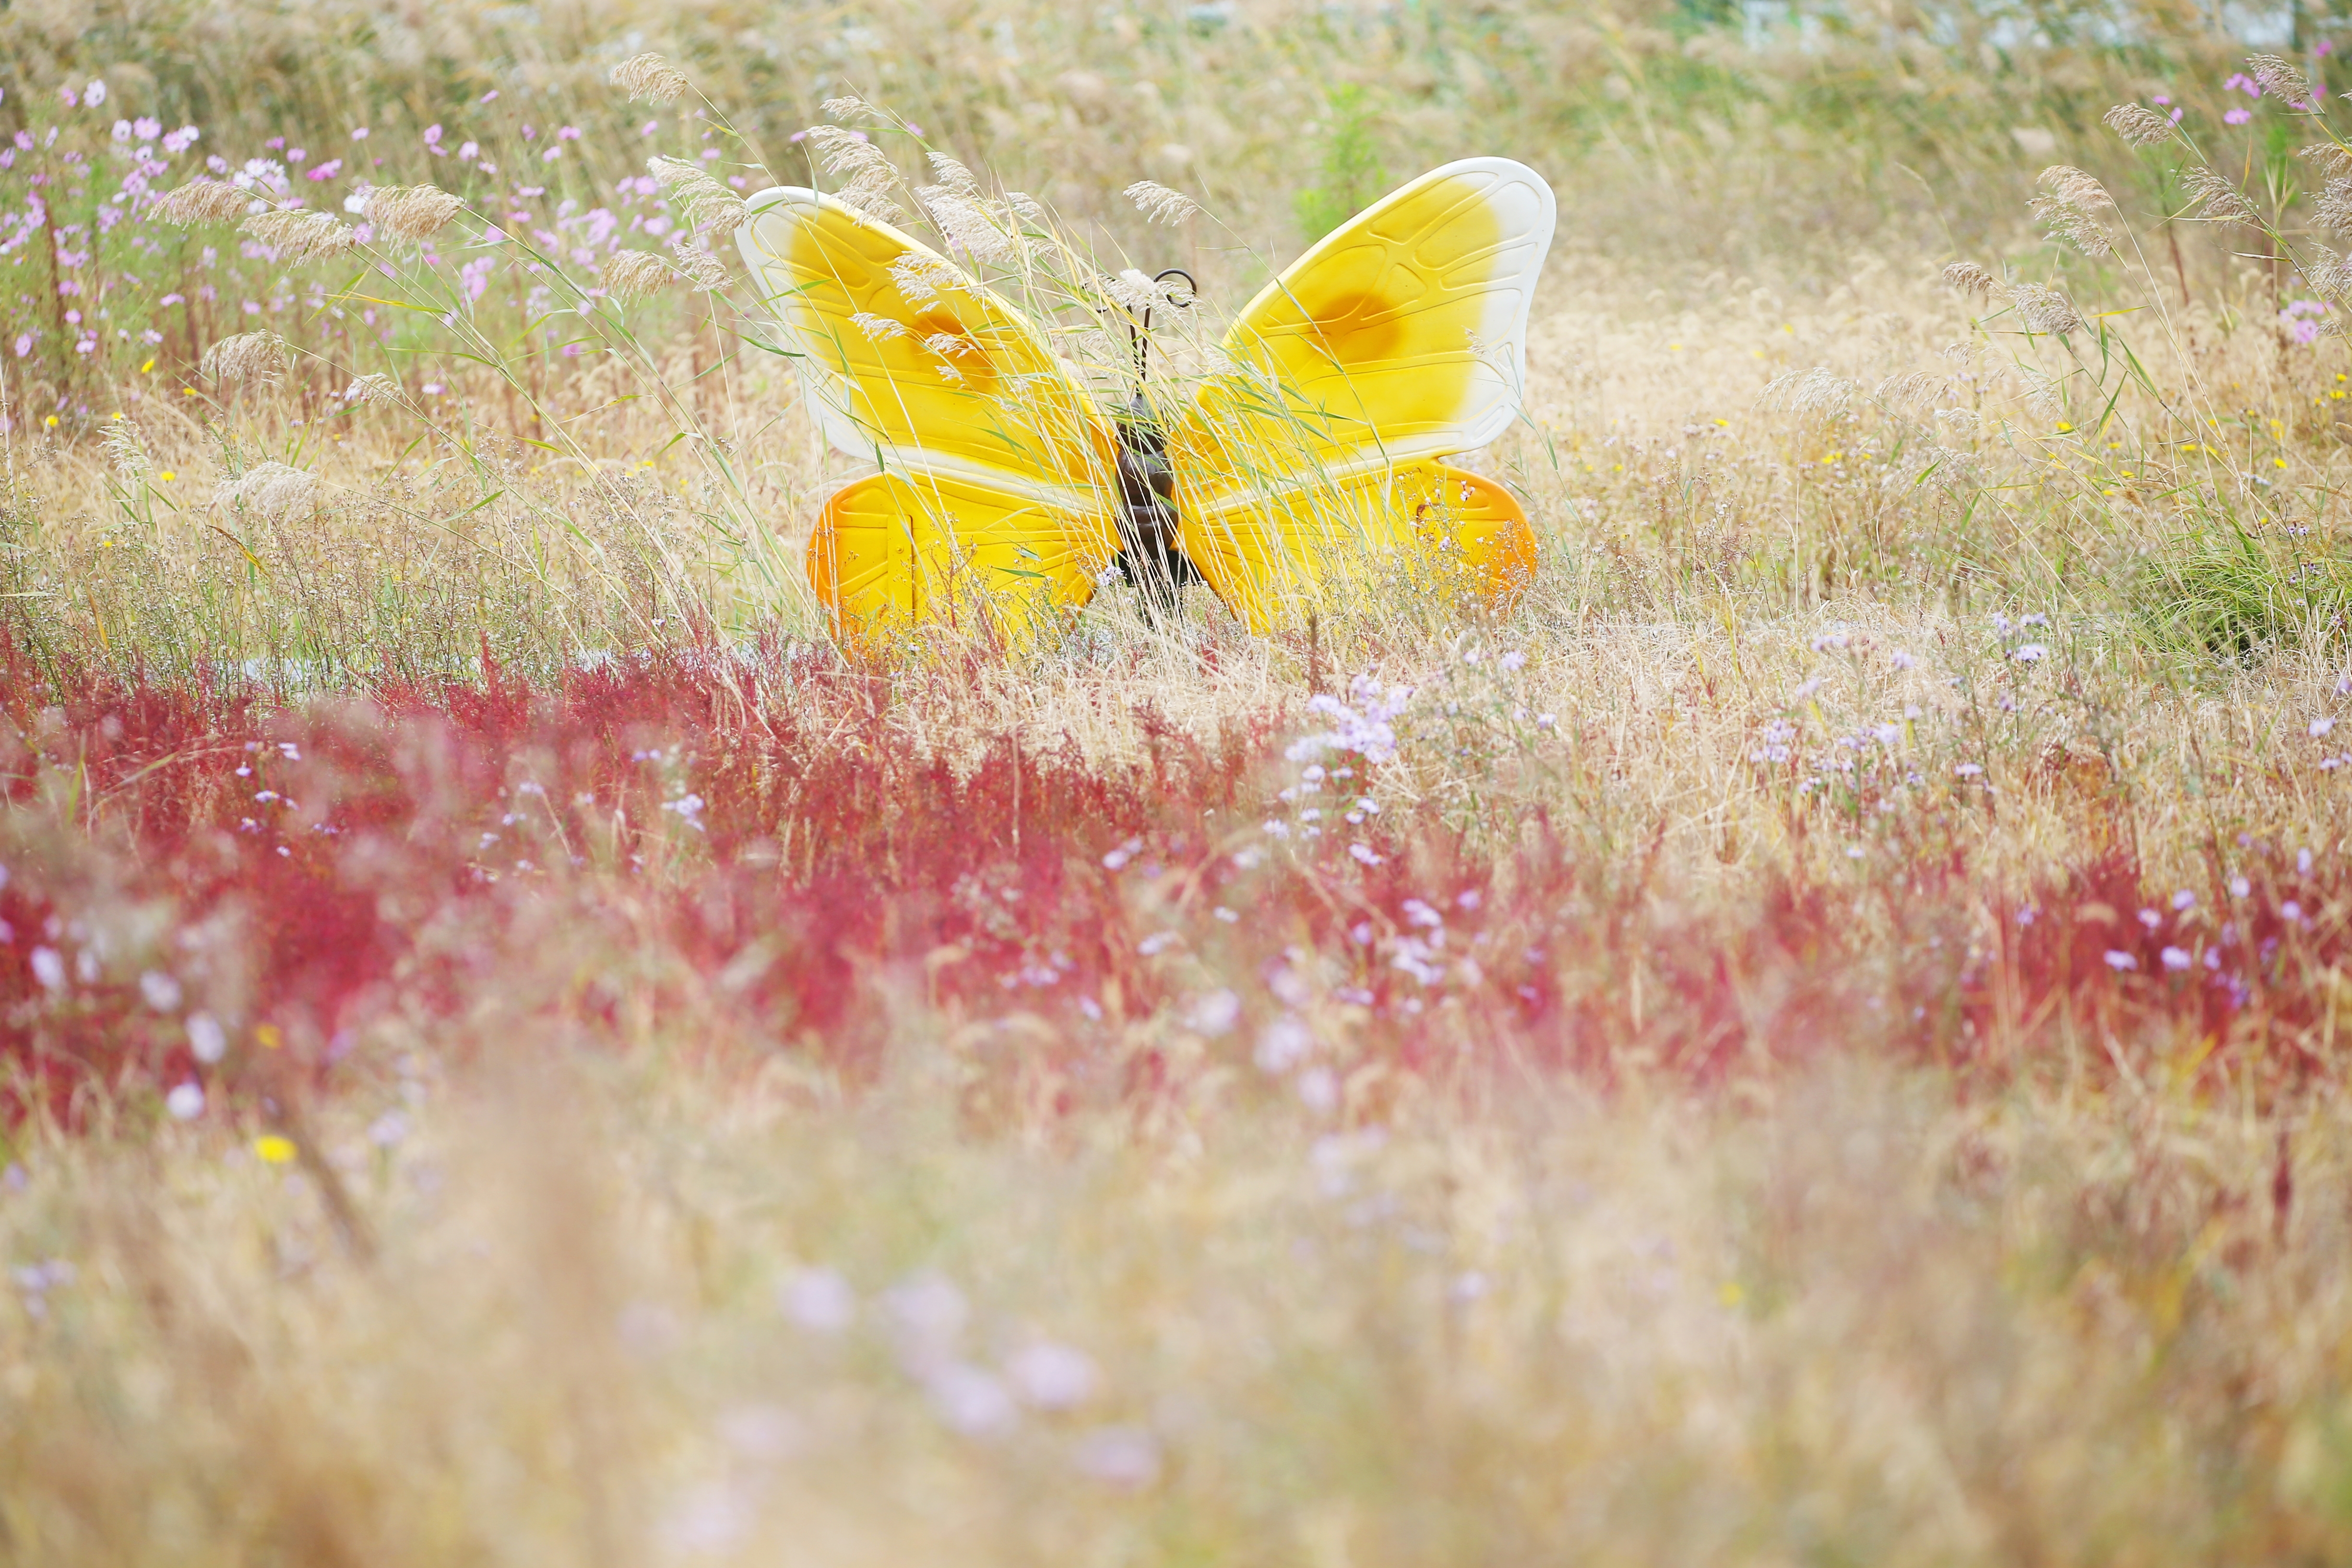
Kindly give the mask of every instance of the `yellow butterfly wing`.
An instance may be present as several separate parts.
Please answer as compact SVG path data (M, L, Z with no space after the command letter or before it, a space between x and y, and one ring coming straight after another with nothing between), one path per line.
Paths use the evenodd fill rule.
M1414 542L1433 510L1424 499L1398 502L1430 489L1430 460L1489 444L1517 418L1525 375L1525 343L1532 294L1555 227L1556 202L1541 176L1509 159L1477 158L1445 165L1400 188L1317 244L1248 304L1222 341L1231 368L1208 379L1170 436L1185 550L1226 603L1258 632L1352 573L1347 562L1381 558ZM1533 535L1508 493L1482 483L1474 510L1484 521L1450 542L1470 580L1493 594L1526 578L1517 563L1533 552Z
M953 475L886 472L850 480L826 500L811 538L808 557L810 579L844 643L875 648L914 640L927 627L942 629L956 637L1008 649L1031 647L1066 626L1072 611L1086 603L1109 556L1097 536L1095 515L1056 501Z
M812 189L779 186L755 195L737 239L746 265L775 314L816 418L835 448L877 463L882 474L851 481L827 500L809 549L810 577L842 636L982 615L1012 641L1024 641L1055 612L1084 605L1118 546L1109 496L1116 495L1116 431L1031 321L967 272L898 229Z
M1187 553L1238 618L1261 634L1308 606L1330 600L1329 585L1345 582L1368 596L1393 590L1459 594L1498 605L1512 601L1534 575L1536 540L1515 497L1487 479L1432 460L1276 490L1199 523L1187 519L1181 539Z

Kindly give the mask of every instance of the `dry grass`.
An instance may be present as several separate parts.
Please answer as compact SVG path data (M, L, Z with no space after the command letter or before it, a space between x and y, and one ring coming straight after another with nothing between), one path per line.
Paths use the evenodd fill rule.
M2338 1488L2347 1254L2341 1205L2278 1204L2341 1188L2346 1132L2331 1111L2295 1123L2291 1148L2239 1107L2152 1095L1955 1108L1935 1086L1850 1069L1784 1082L1748 1103L1706 1107L1640 1083L1601 1103L1555 1081L1507 1083L1469 1103L1408 1097L1380 1129L1325 1131L1227 1091L1130 1117L1024 1117L981 1131L951 1109L973 1063L950 1043L911 1044L887 1083L854 1093L786 1068L719 1094L658 1056L616 1064L558 1032L497 1038L498 1068L443 1068L454 1049L492 1045L464 1028L425 1037L342 1100L318 1135L372 1228L358 1255L315 1184L176 1129L59 1144L0 1214L11 1256L74 1270L21 1293L6 1380L11 1541L39 1561L762 1561L783 1550L839 1563L1230 1560L1387 1563L1572 1557L1777 1563L1820 1555L1973 1562L2332 1560L2346 1545Z
M106 295L163 341L10 353L0 584L0 1049L16 1118L0 1135L0 1558L12 1562L1088 1561L2336 1562L2347 1551L2342 973L2352 954L2345 788L2350 381L2341 338L2295 342L2293 268L2233 258L2248 237L2154 224L2189 188L2098 126L2110 103L2169 90L2221 145L2221 45L2159 58L2051 48L1985 67L1977 41L1746 46L1724 30L1500 5L1468 13L1195 7L1187 19L1030 13L598 13L583 38L468 7L360 25L325 9L82 25L69 8L0 15L0 54L44 89L104 72L122 112L205 121L198 155L296 132L369 171L400 319L362 327L335 261L238 258L215 192L171 263L222 297L142 315L162 286ZM719 173L750 168L845 87L885 99L981 180L1034 192L1099 258L1178 259L1233 303L1368 166L1395 176L1472 148L1528 157L1561 188L1564 238L1538 303L1524 426L1474 460L1525 497L1544 550L1538 579L1507 613L1398 601L1258 640L1199 596L1167 627L1109 591L1066 641L1015 664L956 647L898 668L847 668L821 642L796 574L814 501L844 471L697 252L608 234L579 276L619 298L551 333L515 284L464 298L461 242L520 198L458 171L458 137L586 202L741 108ZM627 211L729 224L738 188L673 167ZM1398 692L1393 754L1295 747L1373 700ZM2317 203L2282 184L2269 239L2304 247ZM2293 168L2269 118L2243 132L2248 168ZM268 80L283 119L205 93ZM900 172L962 190L962 167L907 155Z

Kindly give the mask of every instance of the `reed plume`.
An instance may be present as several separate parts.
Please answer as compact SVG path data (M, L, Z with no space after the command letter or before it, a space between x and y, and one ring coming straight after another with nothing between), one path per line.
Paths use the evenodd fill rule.
M933 150L925 153L939 184L956 195L966 199L978 200L982 194L978 181L967 165L950 154Z
M274 379L290 362L291 347L281 336L267 330L219 339L206 349L199 364L203 374L213 379L234 379L249 383L267 383Z
M2274 54L2258 53L2249 57L2246 62L2249 71L2266 93L2283 100L2294 108L2308 108L2315 97L2308 78L2290 61Z
M935 302L944 288L963 288L967 280L950 266L934 257L909 250L893 261L890 268L894 284L899 293L909 304L919 308Z
M2352 238L2352 176L2339 176L2328 181L2315 206L2315 216L2321 226L2342 237Z
M317 258L342 254L353 248L358 242L354 230L328 213L300 210L261 213L246 218L239 228L276 252L280 262L294 265Z
M1943 269L1942 279L1946 285L1965 295L1973 295L1989 300L1991 295L2002 287L2000 279L1979 264L1962 259L1949 264Z
M629 305L649 297L667 287L677 273L662 257L646 251L625 250L616 253L604 263L602 274L607 294L617 302Z
M2063 294L2047 285L2027 283L2017 286L2012 293L2015 308L2030 331L2045 335L2063 336L2082 329L2084 323L2079 314Z
M719 235L730 234L748 218L748 207L742 197L693 162L657 155L648 160L647 168L669 192L690 229Z
M374 373L355 377L343 395L344 401L376 409L394 409L402 406L405 401L400 384L388 374Z
M673 247L674 266L677 272L705 291L715 291L725 285L729 276L723 260L710 250L681 242Z
M246 508L275 522L314 508L320 489L315 474L271 460L255 465L235 479L225 479L216 486L212 500L215 508L226 509L240 503Z
M2099 208L2114 209L2113 200L2102 184L2085 172L2069 165L2055 165L2044 170L2040 180L2047 194L2032 199L2028 209L2045 225L2050 238L2071 244L2085 255L2095 258L2112 255L2112 244L2095 212Z
M1847 412L1858 389L1855 384L1822 365L1789 373L1770 381L1759 395L1759 405L1772 409L1784 409L1808 418L1832 418Z
M940 234L954 247L979 261L1007 268L1018 265L1024 252L1010 208L1002 209L1004 221L1000 224L995 205L963 196L943 186L925 186L915 194Z
M1098 285L1100 291L1126 310L1138 315L1168 303L1170 297L1169 287L1148 277L1139 269L1127 268L1115 276L1101 279Z
M254 198L228 183L201 176L174 188L157 202L152 210L155 216L178 226L191 226L200 223L226 221L244 215Z
M136 485L144 481L150 473L151 464L137 430L126 418L120 416L101 428L101 443L117 475L125 485Z
M805 139L816 153L822 169L845 182L834 195L846 205L885 221L893 221L902 213L893 195L898 182L898 171L885 153L860 135L835 126L809 127ZM827 104L828 113L841 100Z
M2121 139L2133 147L2147 147L2172 140L2178 129L2169 119L2137 103L2116 105L2108 110L2103 120Z
M1165 185L1150 180L1134 182L1125 189L1124 195L1151 222L1176 224L1201 211L1198 204L1190 197Z
M670 104L690 89L688 79L656 53L646 51L614 68L609 79L630 97L659 104Z
M2201 220L2220 224L2256 224L2256 215L2231 181L2210 168L2200 167L2185 170L2179 176L2181 184L2189 194L2191 210L2202 206Z
M2323 178L2352 175L2352 148L2337 142L2328 142L2310 145L2299 150L2297 156L2313 163Z
M415 243L429 237L452 222L465 208L464 199L432 185L379 187L368 195L363 211L379 234L393 240Z

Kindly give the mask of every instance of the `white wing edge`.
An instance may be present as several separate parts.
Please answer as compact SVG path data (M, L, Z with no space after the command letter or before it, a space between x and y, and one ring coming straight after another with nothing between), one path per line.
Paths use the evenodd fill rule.
M1496 176L1497 184L1517 184L1531 188L1538 199L1539 216L1534 233L1536 244L1525 271L1527 289L1509 338L1522 352L1535 288L1557 228L1557 200L1548 183L1534 169L1515 160L1492 156L1479 156L1451 162L1407 182L1317 241L1259 290L1234 318L1236 324L1289 292L1286 281L1339 247L1350 229L1436 183L1463 174L1482 174ZM1515 367L1524 382L1524 363Z
M1468 173L1496 175L1496 184L1516 184L1530 188L1538 198L1538 217L1531 235L1536 242L1521 274L1524 280L1508 328L1496 345L1509 348L1509 383L1503 401L1455 435L1391 444L1386 453L1310 478L1299 487L1350 477L1393 464L1419 461L1485 447L1502 435L1517 417L1527 382L1526 348L1535 289L1556 232L1558 203L1547 181L1528 165L1502 157L1481 156L1454 161L1425 173L1387 195L1314 244L1253 297L1234 320L1237 324L1289 293L1288 281L1340 244L1355 226L1438 182ZM1216 507L1210 515L1220 515L1247 502L1247 497ZM1228 352L1235 351L1229 328L1224 345Z
M932 258L967 280L967 291L1015 319L1020 313L963 269L911 236L824 193L806 187L774 185L748 197L746 220L736 231L738 248L789 347L803 357L793 365L804 395L824 436L836 451L852 458L879 462L879 471L936 476L991 487L1028 500L1073 510L1106 510L1104 500L1091 488L1047 485L972 460L884 443L845 405L848 387L843 379L819 368L817 350L786 319L769 292L769 268L782 264L755 237L759 219L776 207L829 209L906 248ZM842 489L872 475L854 475L827 495L828 500ZM1072 390L1086 397L1084 386L1072 380Z

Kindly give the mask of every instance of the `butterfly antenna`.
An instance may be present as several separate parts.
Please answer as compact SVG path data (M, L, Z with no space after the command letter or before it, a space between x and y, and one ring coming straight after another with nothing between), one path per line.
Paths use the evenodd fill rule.
M1165 296L1170 305L1181 309L1190 309L1198 298L1197 281L1183 268L1169 268L1155 275L1151 281L1156 285L1164 283L1171 278L1183 279L1184 288L1180 297L1176 290L1169 290ZM1140 334L1130 325L1130 336L1136 351L1139 386L1148 376L1149 335L1152 310L1148 306L1143 312Z

